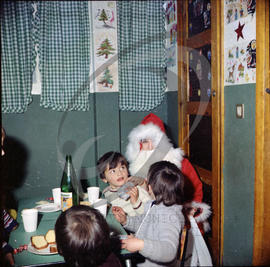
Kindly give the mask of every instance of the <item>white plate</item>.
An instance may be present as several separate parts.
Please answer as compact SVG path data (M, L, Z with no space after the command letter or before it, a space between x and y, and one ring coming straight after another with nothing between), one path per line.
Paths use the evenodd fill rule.
M58 254L58 252L50 252L50 246L56 246L54 245L50 245L46 248L38 250L33 247L31 243L29 243L28 246L28 251L34 254L43 255L51 255Z
M53 203L47 203L49 204L45 204L37 206L36 205L36 210L37 208L39 212L53 212L58 211L60 210L60 206L57 205Z

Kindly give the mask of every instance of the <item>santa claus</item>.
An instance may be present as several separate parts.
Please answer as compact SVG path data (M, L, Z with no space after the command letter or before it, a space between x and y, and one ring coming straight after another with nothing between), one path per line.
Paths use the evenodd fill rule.
M185 207L190 207L195 215L194 217L197 222L203 222L203 231L209 231L209 225L205 220L211 215L210 207L206 204L202 202L203 196L202 183L195 170L187 158L184 157L184 151L180 148L174 148L171 142L165 133L165 128L161 119L153 113L151 113L142 120L141 124L134 128L130 133L128 137L128 143L126 151L126 156L129 162L129 170L131 175L137 176L146 177L150 166L157 161L165 160L174 163L182 172L185 176L185 185L184 189L186 197L186 202Z

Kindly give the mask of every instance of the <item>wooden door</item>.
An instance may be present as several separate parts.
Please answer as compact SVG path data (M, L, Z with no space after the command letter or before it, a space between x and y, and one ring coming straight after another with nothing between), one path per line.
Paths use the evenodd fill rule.
M179 62L178 60L179 78L178 98L179 106L179 144L185 151L193 165L195 166L204 184L208 190L204 192L205 202L209 202L213 211L213 215L211 219L211 232L208 239L214 264L220 265L221 229L221 185L220 181L221 159L221 107L223 82L222 77L223 66L222 51L223 36L222 32L223 26L223 17L221 1L209 0L198 1L182 0L178 2L178 38Z
M270 208L270 141L270 59L269 51L270 47L270 32L269 24L270 17L269 4L269 0L264 0L260 1L256 1L256 85L256 102L255 143L255 194L254 217L254 232L253 255L253 266L269 266L270 262Z

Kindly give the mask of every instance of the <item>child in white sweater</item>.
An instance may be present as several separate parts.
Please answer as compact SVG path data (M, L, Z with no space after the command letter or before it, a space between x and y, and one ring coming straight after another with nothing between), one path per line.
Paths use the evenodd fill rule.
M137 266L144 266L148 267L155 266L176 266L176 259L179 246L179 239L181 231L184 226L185 220L182 213L183 191L183 186L184 178L182 173L174 164L167 161L162 161L152 164L148 173L148 181L149 191L155 199L155 201L150 201L145 204L145 210L143 215L134 217L127 216L120 207L113 207L112 211L116 219L128 230L135 233L136 236L130 235L126 239L122 240L122 248L126 249L131 252L138 252L145 257L145 261Z
M144 179L137 177L137 179L134 177L129 177L128 166L128 162L121 153L111 151L105 154L98 160L97 165L97 169L101 178L104 183L109 183L109 186L104 189L103 193L105 197L112 206L118 206L122 208L127 215L131 216L135 216L143 213L144 209L144 203L152 199L149 194L143 187Z

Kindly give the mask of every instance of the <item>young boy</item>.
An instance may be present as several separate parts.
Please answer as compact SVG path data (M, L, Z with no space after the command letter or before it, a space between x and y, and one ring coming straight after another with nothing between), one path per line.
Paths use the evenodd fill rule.
M79 205L77 206L72 206L71 208L60 214L56 222L55 227L56 242L59 254L63 256L68 266L72 266L87 267L91 266L108 267L120 267L122 266L119 260L112 251L112 244L110 238L110 232L108 224L101 213L93 208L87 206Z
M110 183L108 187L104 189L103 193L105 197L112 206L118 206L122 208L128 216L135 216L144 212L144 203L152 199L151 198L147 191L143 188L143 184L137 181L141 178L136 179L135 177L129 177L128 164L127 160L120 153L111 151L105 154L98 160L97 165L97 169L103 182Z

